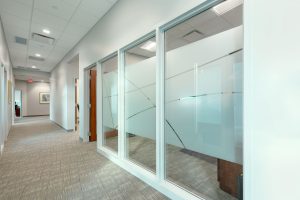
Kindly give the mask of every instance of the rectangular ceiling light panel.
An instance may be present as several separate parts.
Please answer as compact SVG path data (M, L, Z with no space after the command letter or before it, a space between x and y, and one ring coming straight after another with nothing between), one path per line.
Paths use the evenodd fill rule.
M242 4L243 4L243 0L227 0L219 4L214 7L213 6L213 10L218 16L219 14L219 16L224 14L237 7Z
M42 62L43 61L45 61L45 59L40 57L30 56L28 56L29 59Z

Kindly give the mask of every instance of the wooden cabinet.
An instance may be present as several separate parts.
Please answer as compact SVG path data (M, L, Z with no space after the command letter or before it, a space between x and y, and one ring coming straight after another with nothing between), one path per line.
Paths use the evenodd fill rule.
M219 159L218 160L218 179L220 186L221 189L226 192L230 194L235 197L238 197L239 191L239 178L241 175L243 171L242 169L242 165Z

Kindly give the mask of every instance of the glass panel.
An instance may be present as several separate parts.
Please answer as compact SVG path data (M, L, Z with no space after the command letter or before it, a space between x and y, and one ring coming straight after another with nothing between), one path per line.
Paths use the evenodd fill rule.
M240 193L242 187L239 183L242 177L242 147L243 127L242 123L243 81L243 60L242 56L243 42L242 7L241 3L234 5L229 3L234 1L226 1L173 27L165 32L166 41L165 46L166 50L165 81L165 132L166 164L166 176L168 180L200 196L215 200L236 199Z
M127 140L127 152L128 158L152 171L155 171L156 163L155 149L156 141L155 143L156 133L156 102L155 87L156 77L155 73L156 49L156 41L154 37L130 49L125 52L125 129Z
M118 64L117 55L116 55L101 64L102 68L102 88L103 96L102 94L103 116L102 115L103 123L103 134L104 132L103 141L103 145L106 146L114 151L118 152Z

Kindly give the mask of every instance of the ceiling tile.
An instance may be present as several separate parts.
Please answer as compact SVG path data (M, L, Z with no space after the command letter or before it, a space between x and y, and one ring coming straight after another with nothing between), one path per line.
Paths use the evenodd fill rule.
M40 49L42 51L48 52L52 50L54 47L55 46L43 44L35 41L33 40L29 40L28 44L30 49L32 46L33 48L38 49Z
M168 40L168 42L166 44L166 50L169 51L176 48L184 46L188 44L189 43L181 38L177 38L177 39Z
M95 24L99 19L93 15L91 15L88 11L81 7L77 10L77 11L73 16L71 20L70 19L70 23L76 25L86 27L88 30L94 26Z
M30 67L34 66L39 69L42 69L46 67L45 64L45 62L40 62L29 59L27 61L27 65L25 66L32 68Z
M208 36L221 32L230 28L231 26L230 24L220 17L217 17L211 20L208 20L207 22L200 24L196 27L195 28L200 31L200 32L206 34L204 35Z
M40 71L51 71L57 64L80 40L110 8L117 0L0 0L0 12L6 38L10 52L13 64L14 65L26 66L30 68L33 64L42 70ZM52 32L47 36L57 39L53 46L49 45L41 44L35 41L31 40L31 33L36 33L46 35L42 30L44 29L48 29ZM28 59L28 56L34 56L35 53L39 53L46 60L41 62ZM23 45L15 43L15 36L18 36L27 39L27 45Z
M46 59L51 52L53 48L54 47L49 47L45 46L47 45L41 46L37 44L33 41L31 41L29 42L28 51L28 56L33 56L37 53L41 55L41 59L42 58Z
M33 0L12 0L14 1L25 5L32 6L33 2Z
M187 23L182 23L170 29L166 32L166 38L169 39L177 38L181 37L186 34L193 29L191 25Z
M4 13L8 13L15 16L22 18L24 20L30 20L31 18L31 13L32 7L12 0L1 0L0 3L0 10L1 14Z
M20 55L24 55L26 56L27 51L27 47L26 45L22 45L14 42L9 42L8 45L10 53L13 54L18 53Z
M33 17L32 21L39 24L46 26L53 27L55 29L61 30L62 29L67 25L67 21L61 18L45 13L36 9L34 9L33 13Z
M78 37L70 35L69 35L65 33L66 34L63 34L61 38L57 41L56 46L60 48L69 49L73 47L81 38L82 37L76 36Z
M71 17L76 9L77 5L75 4L66 3L65 1L59 0L50 0L52 1L46 0L37 0L39 1L35 1L34 8L46 13L63 19L68 21Z
M186 23L190 25L191 26L195 27L199 27L199 25L200 25L217 17L218 17L212 9L211 9L209 10L208 10L202 13L197 15L186 21Z
M12 56L11 54L11 58L14 66L25 66L26 64L26 56L17 55L13 54Z
M11 25L9 25L5 24L4 26L4 30L7 42L15 42L15 36L21 37L27 39L28 39L29 30L28 29L26 30L22 30L24 29Z
M82 8L86 10L91 14L98 17L98 18L103 16L111 7L114 3L113 1L103 0L83 0L80 6Z
M4 28L4 30L7 25L13 27L17 27L15 28L21 29L25 31L29 32L30 22L30 21L22 19L22 18L9 14L5 13L1 13L1 18L3 22Z
M81 38L90 30L85 27L79 26L80 25L70 23L66 28L64 32L63 37L70 37L68 36L79 38Z
M238 26L242 24L243 24L243 5L241 5L232 10L228 12L221 16L223 18L228 22L234 27Z
M64 0L64 2L70 4L71 5L75 5L75 6L79 5L82 0Z

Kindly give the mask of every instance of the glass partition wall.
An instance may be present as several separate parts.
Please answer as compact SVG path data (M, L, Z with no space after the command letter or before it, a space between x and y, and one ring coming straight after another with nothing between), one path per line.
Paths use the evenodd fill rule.
M114 151L118 152L118 59L117 55L115 55L105 61L101 63L102 71L101 69L102 75L102 122L103 128L102 126L103 136L103 145Z
M125 51L125 128L127 153L127 157L131 160L145 167L149 170L155 172L156 168L156 144L155 140L156 136L156 91L155 87L156 77L156 41L155 36L139 43L133 47Z
M216 200L237 199L241 186L238 181L242 174L242 106L243 60L242 55L243 43L242 4L233 5L225 2L203 12L165 31L165 125L166 179L196 194Z
M145 174L136 175L143 178L148 175L152 178L146 180L163 187L166 191L178 189L187 196L196 196L214 200L234 200L242 196L243 150L243 126L242 122L243 106L243 18L242 0L227 0L213 7L208 8L204 11L199 5L199 14L188 14L157 28L157 36L152 33L119 50L119 76L117 55L101 63L102 69L102 102L103 145L118 152L118 135L120 140L118 159L138 174L143 170L135 168L136 164L145 169ZM160 50L157 58L155 49ZM177 187L170 187L171 183Z

